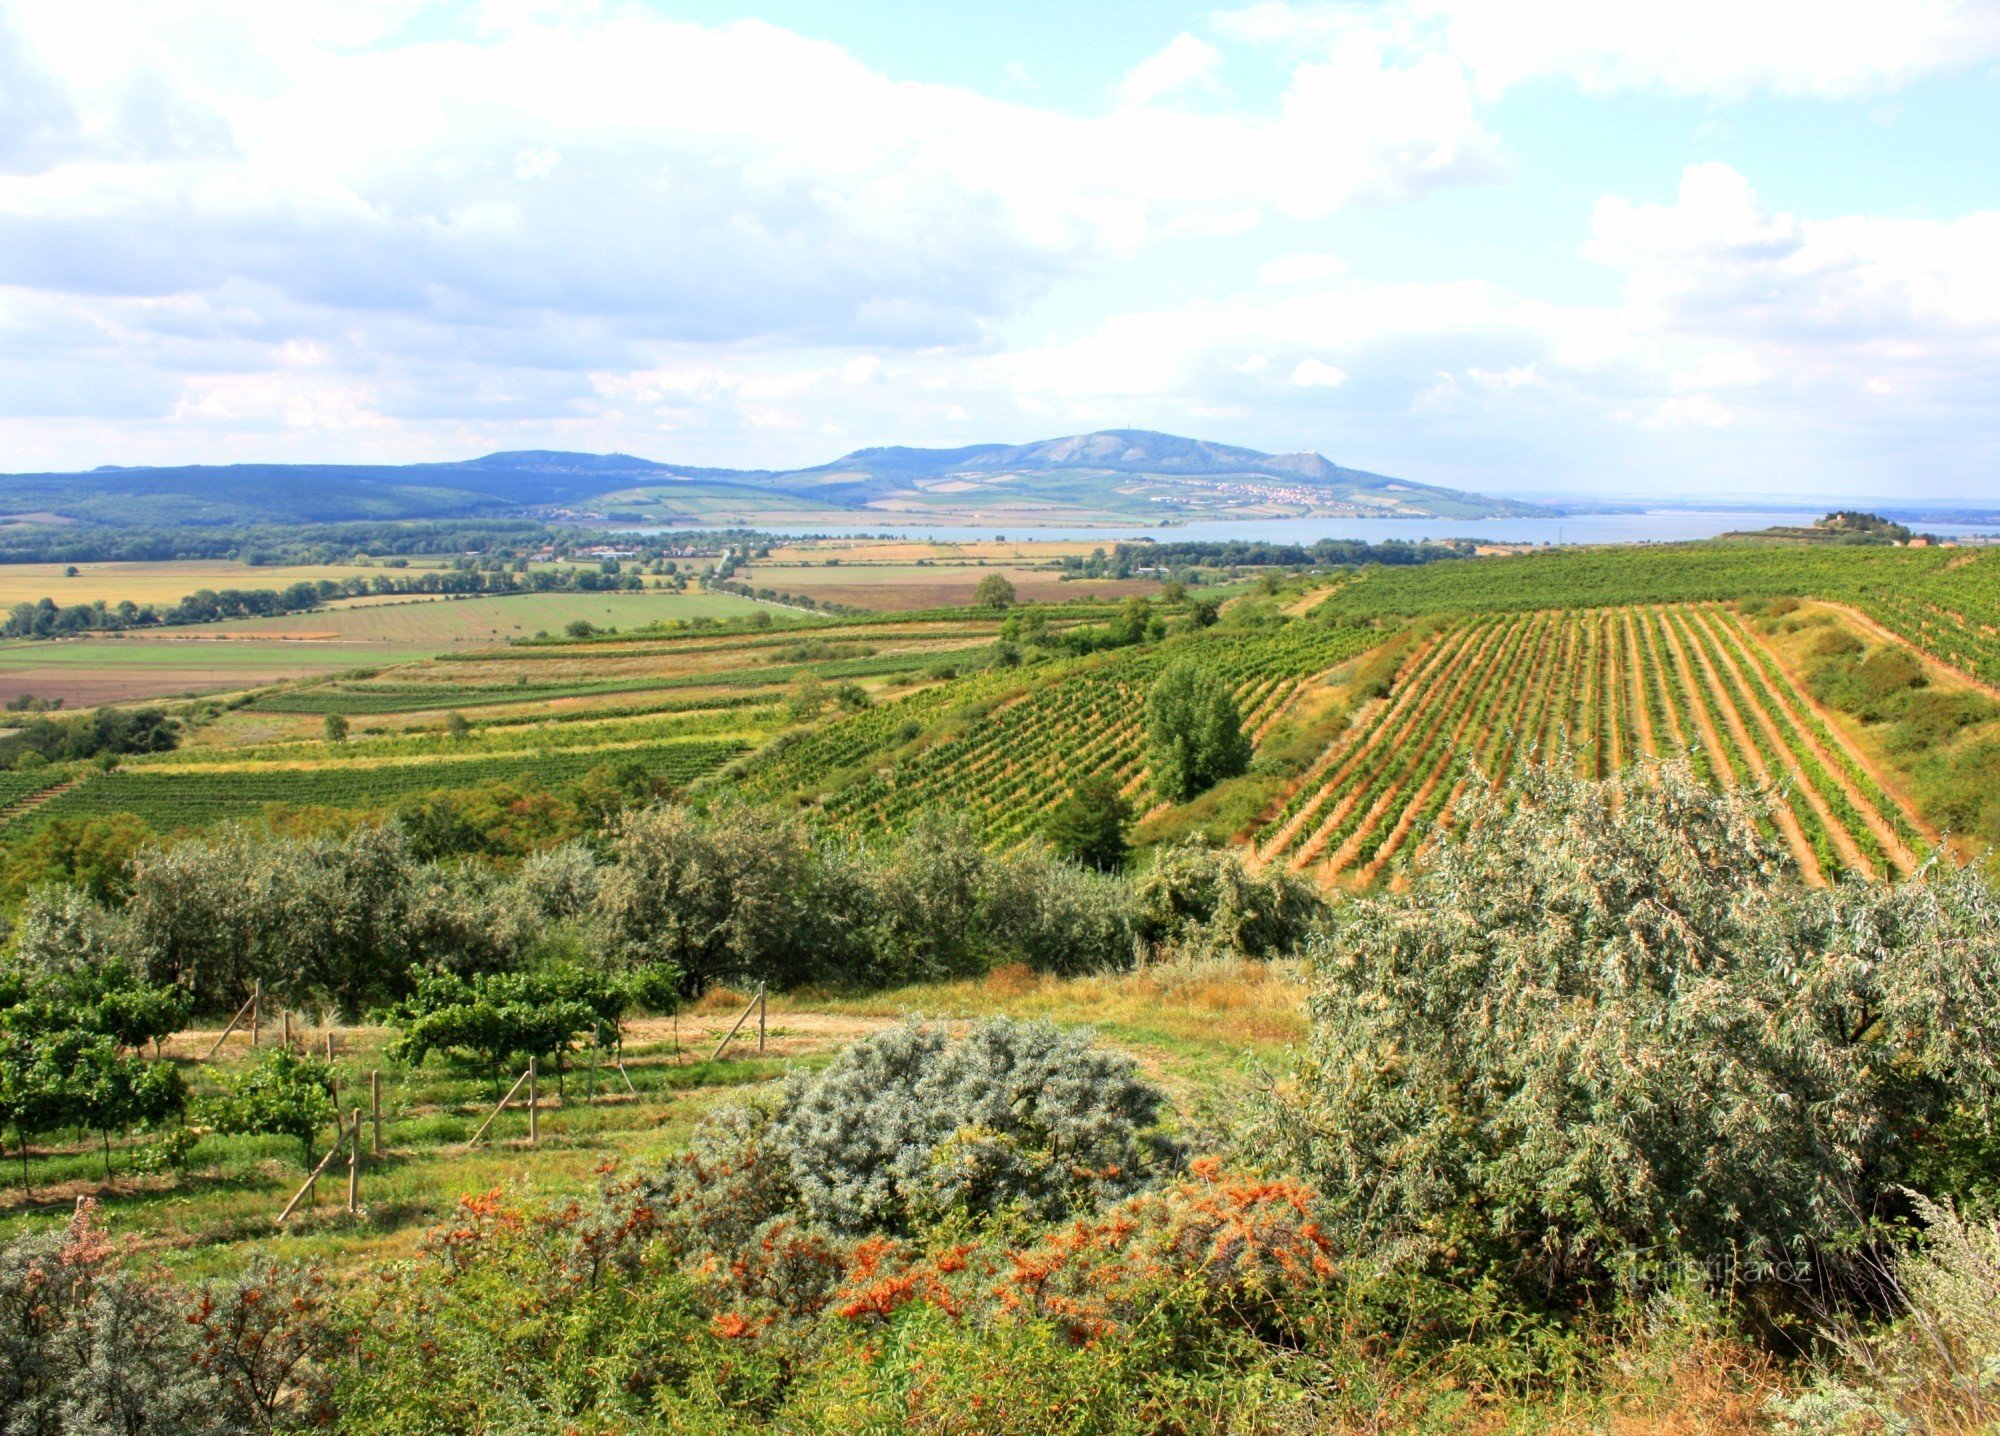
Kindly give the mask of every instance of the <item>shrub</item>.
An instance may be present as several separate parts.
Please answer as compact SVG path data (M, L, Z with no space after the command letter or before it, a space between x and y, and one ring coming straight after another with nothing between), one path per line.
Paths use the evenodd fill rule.
M769 1141L784 1157L802 1212L838 1233L907 1232L953 1213L989 1214L1016 1208L1040 1219L1056 1219L1136 1190L1174 1163L1177 1151L1156 1129L1167 1105L1164 1093L1139 1077L1131 1060L1092 1048L1089 1034L1039 1022L989 1019L955 1040L941 1027L910 1022L852 1046L819 1074L792 1078L779 1105Z
M1198 836L1158 852L1152 867L1138 878L1134 894L1136 932L1141 941L1155 948L1175 948L1191 955L1271 956L1294 949L1327 915L1326 903L1308 882L1277 867L1262 875L1251 874L1236 851L1212 846Z
M314 1161L314 1142L320 1130L339 1122L332 1095L333 1081L330 1066L323 1060L279 1046L223 1078L224 1091L212 1102L211 1117L217 1130L224 1133L288 1136L300 1143L303 1168L310 1169Z
M1132 890L1125 882L1071 862L1043 847L1028 844L991 861L980 918L981 928L997 951L1020 961L1037 971L1070 976L1093 972L1124 970L1134 963L1136 947Z
M1090 776L1078 782L1045 823L1048 840L1063 854L1098 871L1115 872L1123 867L1127 853L1126 830L1133 818L1133 810L1113 780L1100 776Z
M322 1282L311 1271L260 1264L237 1280L194 1291L118 1269L115 1250L95 1225L94 1207L82 1203L65 1231L19 1238L0 1248L0 1413L9 1436L238 1436L322 1426L329 1422L327 1363L334 1347Z
M1759 809L1745 797L1714 795L1674 764L1649 781L1585 783L1551 767L1526 771L1499 793L1481 792L1406 894L1354 901L1315 960L1309 1043L1275 1112L1278 1140L1321 1185L1358 1240L1414 1240L1570 1295L1611 1278L1643 1282L1688 1259L1733 1275L1743 1263L1829 1260L1894 1201L1893 1188L1959 1111L1986 1111L2000 1085L2000 903L1972 874L1937 869L1907 884L1805 889L1758 826Z

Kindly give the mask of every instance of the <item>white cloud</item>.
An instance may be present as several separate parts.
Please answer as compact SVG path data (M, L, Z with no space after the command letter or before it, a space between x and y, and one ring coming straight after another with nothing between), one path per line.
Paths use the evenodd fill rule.
M1267 1L1218 16L1220 33L1246 42L1298 46L1396 45L1453 59L1491 95L1531 80L1563 77L1589 92L1644 91L1683 95L1735 97L1757 92L1785 95L1845 96L1886 91L1926 76L1987 65L2000 58L2000 9L1989 0L1679 0L1673 4L1606 3L1602 0L1398 0L1372 7Z
M1210 79L1222 61L1222 53L1213 46L1191 34L1182 33L1160 51L1142 61L1128 72L1118 87L1118 98L1127 105L1146 105Z
M1337 388L1347 383L1349 377L1346 372L1337 367L1317 358L1308 358L1299 362L1292 371L1289 382L1296 388Z

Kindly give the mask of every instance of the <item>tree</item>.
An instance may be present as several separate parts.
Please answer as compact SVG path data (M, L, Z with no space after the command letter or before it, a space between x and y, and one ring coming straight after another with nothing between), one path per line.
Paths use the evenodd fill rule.
M454 741L461 741L468 737L472 731L472 725L462 712L454 710L447 714L444 723L444 730L448 738Z
M1168 667L1154 683L1146 704L1148 755L1153 785L1163 798L1182 803L1225 779L1247 771L1253 749L1242 729L1240 715L1226 683L1192 659L1183 659Z
M1045 831L1051 843L1066 856L1102 872L1116 872L1122 868L1127 854L1126 831L1134 812L1114 781L1100 775L1082 779L1049 817Z
M399 1031L398 1056L417 1066L432 1052L456 1051L485 1063L498 1090L500 1066L511 1056L556 1059L559 1088L566 1069L566 1057L581 1035L590 1034L604 1047L617 1046L618 1021L629 1000L625 989L607 976L572 967L537 973L482 973L468 979L442 972L417 972L414 994L391 1010L390 1021Z
M993 573L982 577L975 587L973 596L975 605L982 608L999 610L1010 607L1017 602L1017 589L1004 575Z
M818 717L824 710L827 703L827 685L817 674L807 673L797 681L787 701L788 715L795 721L808 721Z
M323 730L326 740L335 743L344 742L349 733L349 721L338 712L330 712L325 715L323 722Z

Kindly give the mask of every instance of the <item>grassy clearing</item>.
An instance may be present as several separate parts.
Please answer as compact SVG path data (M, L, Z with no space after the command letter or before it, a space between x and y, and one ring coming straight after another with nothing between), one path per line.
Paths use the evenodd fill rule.
M0 1240L66 1221L79 1196L97 1198L112 1233L132 1236L170 1267L204 1275L231 1269L258 1253L316 1257L347 1271L411 1251L422 1232L449 1216L459 1198L501 1187L520 1198L553 1199L593 1192L607 1167L660 1160L680 1147L702 1111L734 1094L777 1080L794 1065L818 1065L847 1043L914 1013L960 1020L998 1014L1089 1024L1173 1091L1189 1124L1205 1126L1211 1110L1249 1093L1303 1031L1300 976L1292 965L1213 962L1157 965L1132 973L1064 980L1006 966L980 979L853 996L801 993L771 999L765 1053L757 1055L754 1020L719 1062L710 1053L743 1008L741 995L719 989L679 1019L645 1019L628 1025L625 1060L633 1092L613 1070L599 1070L594 1100L587 1068L570 1071L562 1102L553 1073L542 1078L541 1144L526 1145L526 1112L504 1112L487 1144L467 1146L498 1095L487 1071L433 1061L418 1070L401 1067L386 1052L393 1033L369 1026L334 1032L341 1108L366 1107L370 1071L382 1075L385 1156L363 1162L363 1214L344 1213L344 1158L320 1181L318 1205L277 1233L272 1220L303 1179L298 1147L287 1139L204 1135L187 1171L177 1176L137 1172L147 1139L113 1140L111 1181L96 1136L78 1133L34 1151L31 1193L23 1188L17 1155L0 1164ZM248 1058L247 1037L232 1036L216 1064L199 1060L217 1036L212 1028L178 1035L166 1047L197 1093L213 1089L219 1072ZM299 1026L294 1040L319 1051L327 1029Z

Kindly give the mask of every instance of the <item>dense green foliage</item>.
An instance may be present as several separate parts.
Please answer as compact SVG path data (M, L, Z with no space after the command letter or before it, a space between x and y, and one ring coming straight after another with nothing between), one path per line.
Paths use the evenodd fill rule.
M1314 961L1313 1032L1277 1122L1287 1149L1355 1230L1555 1292L1670 1279L1682 1261L1715 1273L1826 1268L1895 1205L1897 1189L1947 1169L1949 1144L1987 1131L2000 1083L2000 919L1986 886L1967 872L1936 868L1908 883L1806 888L1760 831L1749 801L1711 793L1677 764L1618 787L1580 782L1553 766L1526 771L1507 794L1476 796L1462 831L1401 894L1352 903Z
M1068 797L1051 812L1044 828L1050 842L1061 853L1098 871L1115 872L1123 867L1127 852L1127 829L1135 814L1114 781L1100 775L1091 775L1074 786Z
M1248 770L1252 746L1229 687L1215 674L1186 658L1168 667L1152 684L1147 698L1145 716L1150 781L1155 791L1170 801L1184 802L1220 782Z
M310 1170L314 1164L314 1140L320 1131L339 1122L330 1069L322 1059L284 1047L275 1047L227 1076L223 1094L210 1105L208 1116L217 1131L232 1134L255 1134L287 1137L300 1143L301 1167Z
M68 717L31 717L0 738L0 767L22 767L25 759L29 764L72 761L101 757L164 752L175 747L179 735L164 711L158 708L123 709L103 707L92 712Z

